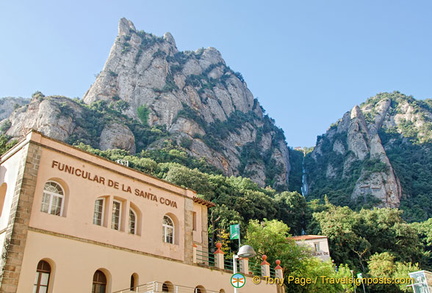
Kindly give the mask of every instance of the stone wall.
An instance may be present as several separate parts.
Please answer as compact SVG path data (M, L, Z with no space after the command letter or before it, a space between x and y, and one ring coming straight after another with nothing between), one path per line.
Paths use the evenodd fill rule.
M39 167L41 149L38 145L30 143L23 148L23 157L19 166L17 180L14 187L11 184L11 188L14 188L14 193L8 225L6 232L6 237L5 244L3 248L2 259L2 271L0 289L0 293L12 293L17 291L18 283L23 259L27 236L35 189Z

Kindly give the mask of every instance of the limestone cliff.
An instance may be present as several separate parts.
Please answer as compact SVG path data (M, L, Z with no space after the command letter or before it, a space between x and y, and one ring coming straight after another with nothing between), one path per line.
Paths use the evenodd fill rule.
M10 116L11 113L16 109L24 105L27 105L30 101L29 99L21 98L7 97L3 97L5 98L0 99L0 120L2 120Z
M231 70L225 63L219 51L214 48L200 49L193 52L182 52L178 50L171 34L167 33L161 38L136 29L130 20L121 19L117 38L111 50L106 64L94 83L85 95L83 99L86 104L102 101L112 104L124 101L126 106L121 112L132 119L139 120L151 127L156 125L163 126L171 133L171 138L178 144L187 144L189 154L201 158L220 169L227 175L244 175L251 178L262 186L268 184L273 185L286 186L289 170L288 150L281 130L275 127L273 121L264 116L261 107L248 88L241 75ZM252 157L245 150L252 146L259 152Z
M430 101L417 101L411 97L396 92L380 94L370 99L360 106L356 106L348 112L323 135L319 137L315 149L307 158L308 186L313 197L328 195L331 201L341 204L347 204L354 207L359 205L364 206L399 207L402 201L411 198L415 192L407 185L409 181L405 179L407 168L400 163L407 158L400 158L399 154L402 149L411 149L419 147L428 154L427 148L432 138L432 115ZM403 185L399 178L403 176Z
M162 38L137 30L131 21L121 18L117 36L104 67L81 101L76 101L61 97L34 97L28 106L16 110L4 124L8 135L21 136L28 128L34 128L49 136L71 143L84 142L100 149L121 148L133 153L148 149L160 148L169 141L171 145L180 146L193 156L201 158L221 170L226 175L240 175L249 177L262 186L268 185L278 188L286 188L290 169L288 150L282 130L276 127L273 120L263 114L263 110L248 88L241 74L230 69L216 49L211 48L182 52L177 49L173 36L167 32Z

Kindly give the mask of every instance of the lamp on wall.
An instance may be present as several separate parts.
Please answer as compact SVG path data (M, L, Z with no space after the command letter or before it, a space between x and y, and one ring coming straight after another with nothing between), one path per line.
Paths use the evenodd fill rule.
M255 256L256 254L255 250L249 245L244 245L240 247L238 253L233 255L233 273L236 274L237 272L237 261L235 261L239 258L250 258ZM238 293L237 288L234 287L234 293Z

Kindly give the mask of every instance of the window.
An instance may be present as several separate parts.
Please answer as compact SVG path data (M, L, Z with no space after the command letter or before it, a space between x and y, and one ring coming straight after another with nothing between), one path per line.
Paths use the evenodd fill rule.
M138 283L138 275L135 273L131 275L130 284L130 291L135 291L137 289Z
M120 230L121 210L121 202L117 201L113 201L112 211L111 228L116 230Z
M63 209L64 193L62 188L57 182L49 181L45 184L44 189L43 196L42 200L41 211L50 214L60 216L62 215Z
M314 242L314 251L316 252L320 251L320 243L318 242Z
M126 232L132 234L139 234L141 227L140 219L141 215L137 206L120 197L106 195L100 197L95 200L93 215L93 224L106 227L110 227L114 230Z
M164 242L174 244L174 225L173 221L169 216L165 215L163 219L163 240Z
M98 270L97 270L94 275L93 278L92 293L106 293L107 280L105 275L102 271Z
M6 183L2 183L4 184L1 184L0 189L0 216L2 215L3 207L6 195L7 188L7 184Z
M51 271L51 267L48 262L42 260L38 263L37 267L37 271L36 276L34 282L34 286L33 293L44 293L48 292L48 288L50 275Z
M206 291L204 287L202 286L198 286L194 289L194 293L206 293Z
M162 288L162 292L174 292L174 286L171 282L167 281L163 283Z
M196 212L192 212L192 219L193 231L196 231L197 229L197 214Z
M103 222L104 201L104 200L102 197L101 199L97 199L95 202L93 220L93 224L102 226Z
M165 282L162 287L162 292L169 292L169 289L167 284Z
M136 212L132 209L130 209L129 212L129 230L128 230L130 234L136 234L137 230L136 232L137 217Z

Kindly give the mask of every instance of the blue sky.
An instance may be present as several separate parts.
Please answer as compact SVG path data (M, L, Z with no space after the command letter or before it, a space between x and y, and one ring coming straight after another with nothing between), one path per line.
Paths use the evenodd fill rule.
M161 36L166 32L172 32L179 50L195 50L202 47L215 47L220 51L228 66L242 73L251 91L268 113L284 131L289 146L314 146L317 136L323 134L331 124L341 118L344 113L377 93L396 90L419 99L432 98L432 1L371 0L353 1L342 0L280 1L271 0L265 1L151 0L99 0L81 1L22 0L10 1L2 0L0 5L0 96L30 97L37 89L47 95L62 95L70 97L82 97L95 79L95 75L101 70L116 36L119 18L125 17L133 21L137 29Z

